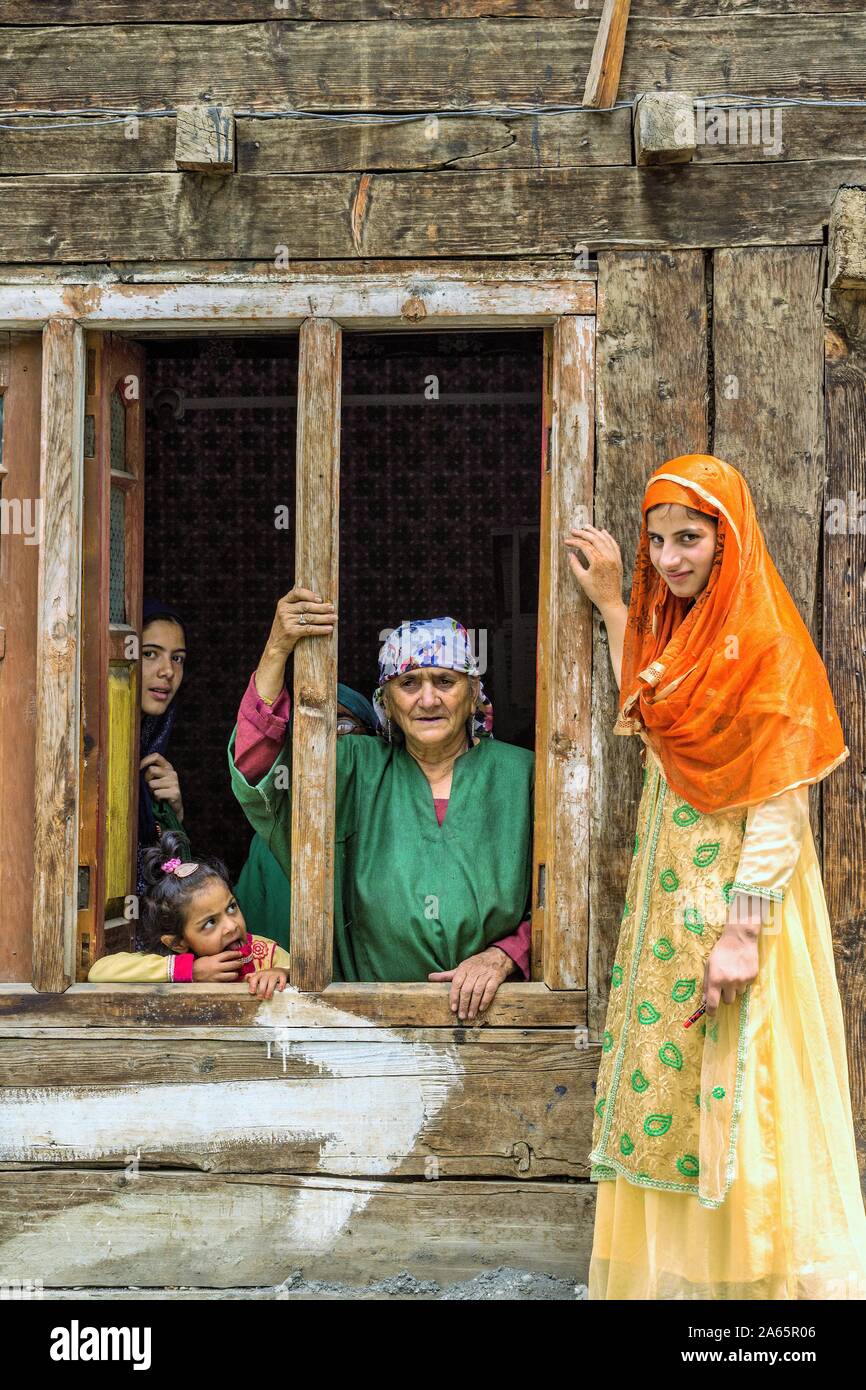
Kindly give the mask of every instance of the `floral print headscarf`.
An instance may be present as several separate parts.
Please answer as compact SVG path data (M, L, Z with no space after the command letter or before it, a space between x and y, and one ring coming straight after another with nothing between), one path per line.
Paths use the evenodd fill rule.
M468 633L464 626L450 617L408 621L395 628L379 651L379 683L373 694L373 704L381 731L386 739L393 741L383 699L383 688L388 681L409 670L431 667L454 670L472 677L480 676L478 663L472 649ZM492 737L493 709L480 684L478 696L471 720L473 742L480 738Z

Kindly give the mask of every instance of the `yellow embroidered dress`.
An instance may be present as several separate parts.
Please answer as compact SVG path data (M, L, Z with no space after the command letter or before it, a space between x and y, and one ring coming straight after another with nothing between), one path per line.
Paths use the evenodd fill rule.
M599 1185L588 1293L591 1299L863 1299L866 1295L866 1223L856 1158L843 1021L825 896L808 818L808 785L827 777L848 755L824 664L767 551L746 480L738 470L711 455L687 455L664 463L648 480L624 637L616 733L642 737L647 760L597 1080L591 1175ZM671 590L650 547L649 512L671 503L715 522L715 548L706 584L690 599ZM702 1004L705 968L733 907L761 905L757 975L740 996L687 1029L683 1023ZM689 574L692 552L685 522L678 542Z
M670 789L657 757L649 749L602 1049L591 1159L598 1200L589 1290L591 1299L737 1298L750 1299L866 1298L866 1227L856 1161L843 1022L824 892L809 822L806 785L750 809L701 814ZM759 974L735 1005L720 1004L715 1020L682 1027L700 1003L705 960L723 928L728 905L739 888L773 904L759 937Z

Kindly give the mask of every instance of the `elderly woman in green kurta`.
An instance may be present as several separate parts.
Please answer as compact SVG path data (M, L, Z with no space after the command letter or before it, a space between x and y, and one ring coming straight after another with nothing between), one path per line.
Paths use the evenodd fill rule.
M404 622L381 647L375 705L383 736L337 740L334 911L335 977L347 981L440 981L451 985L451 1006L461 1019L472 1019L489 1007L501 982L511 975L528 978L533 754L490 737L492 718L465 628L451 618ZM228 750L234 791L254 829L262 836L288 875L291 845L289 699L285 686L285 665L297 642L331 637L338 619L333 605L308 589L295 588L279 600L268 641L242 702Z

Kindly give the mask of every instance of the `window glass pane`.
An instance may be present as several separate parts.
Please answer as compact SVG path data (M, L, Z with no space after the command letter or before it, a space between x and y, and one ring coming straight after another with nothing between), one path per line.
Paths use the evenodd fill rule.
M109 620L113 623L122 623L126 622L125 609L125 495L122 489L112 486L110 492L110 577Z
M119 393L116 389L111 395L110 412L110 468L118 470L126 470L126 410Z

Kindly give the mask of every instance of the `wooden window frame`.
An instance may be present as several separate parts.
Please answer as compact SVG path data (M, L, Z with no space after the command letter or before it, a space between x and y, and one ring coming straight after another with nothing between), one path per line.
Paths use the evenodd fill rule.
M591 613L569 572L560 540L578 516L589 519L593 502L595 273L587 270L548 280L425 273L299 277L284 282L264 277L241 283L179 279L162 284L0 285L0 329L43 329L41 472L45 542L39 552L39 578L33 990L65 994L52 1007L67 1021L82 1021L107 1005L117 1017L137 1018L135 998L148 993L148 1019L198 1020L237 1022L254 1018L260 1002L230 986L100 986L73 983L77 890L81 521L86 329L140 336L169 332L300 332L297 451L296 575L337 596L340 405L340 338L342 331L519 328L545 329L537 709L536 836L533 877L533 981L502 986L485 1022L495 1026L586 1027L588 931ZM302 992L372 1022L393 1026L454 1026L445 989L425 983L331 984L337 642L299 647L294 664L293 804L306 806L303 821L293 816L292 981ZM22 986L0 985L0 995L22 994ZM300 1002L295 994L282 996L295 1010Z

